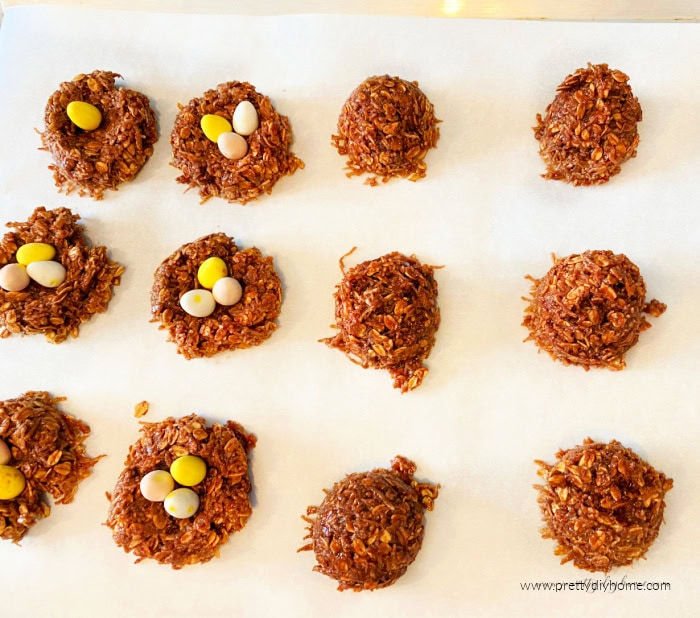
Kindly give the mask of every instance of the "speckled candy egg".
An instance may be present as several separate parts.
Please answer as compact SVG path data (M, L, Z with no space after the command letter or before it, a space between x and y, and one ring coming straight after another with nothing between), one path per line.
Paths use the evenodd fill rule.
M191 489L185 487L176 489L168 494L164 502L164 507L167 513L176 518L181 519L189 518L195 514L199 507L199 496Z
M66 275L66 270L64 266L58 262L54 261L36 261L26 265L27 273L31 279L43 286L49 288L55 288L65 281Z
M152 502L163 502L166 498L174 489L175 483L170 473L164 470L153 470L142 477L140 484L140 490L143 497Z
M211 292L205 289L197 289L186 292L180 299L180 304L183 310L194 317L207 317L213 313L216 307L216 302Z

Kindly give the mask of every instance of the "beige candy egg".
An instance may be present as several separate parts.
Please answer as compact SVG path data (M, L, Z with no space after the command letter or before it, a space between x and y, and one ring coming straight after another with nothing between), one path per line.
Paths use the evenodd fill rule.
M153 470L142 477L140 484L140 490L143 497L152 502L163 502L168 495L173 491L175 484L174 479L168 471L164 470Z
M0 465L5 465L9 463L11 459L11 452L9 447L4 440L0 439Z
M224 132L219 135L217 142L218 147L223 156L230 160L237 160L242 158L247 154L248 148L248 144L244 137L234 132Z
M230 277L222 277L216 281L212 289L212 294L216 302L224 306L230 306L236 304L241 300L243 292L241 284L237 279Z
M30 279L25 267L16 263L11 263L4 266L0 269L0 287L6 291L11 292L18 292L23 290L29 285Z

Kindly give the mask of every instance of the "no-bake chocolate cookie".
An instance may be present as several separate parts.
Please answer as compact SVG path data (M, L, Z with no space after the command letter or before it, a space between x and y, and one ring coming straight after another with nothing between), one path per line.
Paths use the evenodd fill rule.
M87 424L59 410L57 405L64 398L55 398L46 392L28 392L18 398L0 402L0 449L3 463L2 480L25 485L20 493L12 498L0 499L0 537L18 543L39 520L48 516L51 510L45 494L51 494L56 504L66 504L72 502L81 480L89 476L99 458L91 458L86 455L84 442L91 432ZM6 492L10 483L3 482L1 491Z
M220 197L228 201L244 204L270 192L279 179L303 167L304 163L291 152L292 132L288 118L279 114L268 97L258 93L252 85L246 82L233 81L224 83L194 99L180 109L171 134L173 165L182 172L176 181L198 190L203 202L212 197ZM257 122L237 134L243 149L228 159L228 148L220 148L217 136L223 131L234 140L234 116L240 104ZM207 136L202 126L204 116L217 116L213 120L227 126Z
M561 180L577 185L603 184L621 171L621 164L635 156L639 140L637 125L642 119L642 110L628 83L629 77L619 70L610 70L606 64L593 65L589 63L587 68L582 68L569 75L557 89L557 95L547 108L544 117L538 113L535 135L540 145L540 154L548 169L543 178Z
M22 271L58 270L59 278L36 276L36 280L25 276L26 285L20 291L11 285L6 286L17 291L9 291L0 285L0 339L14 334L43 334L49 342L60 343L70 336L77 338L80 326L94 314L105 312L112 295L112 287L119 284L124 267L108 258L106 246L93 246L83 234L83 227L76 222L81 218L64 207L49 211L40 205L27 221L6 224L15 231L6 233L0 242L0 268L9 266L22 276ZM18 267L18 254L24 263L20 252L38 245L43 248L53 248L54 257L40 260L41 264Z
M346 271L342 258L340 264L344 276L335 293L335 327L339 330L335 336L320 340L329 346L341 350L353 361L365 368L387 369L394 380L394 387L406 392L419 386L429 369L422 364L428 356L435 341L435 335L440 323L440 313L437 302L437 283L433 275L435 267L421 264L415 256L408 257L398 252L393 252L379 258L361 263Z
M554 554L562 557L562 564L572 560L576 567L590 571L608 572L614 567L627 565L638 559L643 558L658 535L664 514L666 492L672 488L673 481L641 459L638 455L615 440L607 444L594 442L588 437L582 445L566 450L560 450L553 465L538 460L538 473L544 480L544 485L535 485L545 525L541 532L543 537L553 539L558 543Z
M392 585L404 574L419 552L424 536L424 510L432 510L440 486L417 482L413 477L417 468L414 463L398 455L392 462L391 469L377 469L367 472L350 474L333 486L319 507L310 506L304 519L309 525L306 539L312 540L298 551L313 550L318 562L313 569L338 581L338 590L372 590Z
M102 198L104 190L117 189L119 184L133 179L153 153L153 146L158 137L155 115L146 96L136 91L115 85L115 80L122 77L114 72L97 70L89 74L76 76L72 81L62 83L49 99L45 109L45 129L41 136L43 147L51 153L54 162L51 166L58 189L67 193L77 189L80 196L89 195L98 200ZM91 116L97 114L96 127L81 128L69 117L68 107L76 102L84 103L93 108L86 113ZM83 114L79 109L73 117L80 125Z
M366 184L377 185L379 180L386 182L396 176L415 181L425 177L427 166L424 159L429 149L436 147L439 137L439 131L432 104L418 86L418 82L410 82L397 77L384 75L366 78L351 94L343 106L338 121L338 134L332 136L332 143L341 155L347 155L347 177L369 173Z
M270 337L277 327L276 320L280 312L282 299L282 286L271 257L264 257L257 248L239 250L233 239L222 233L215 233L184 245L164 261L155 272L151 294L152 320L168 331L170 340L175 342L178 350L185 358L206 357L225 351L258 345ZM234 304L226 305L209 298L208 283L201 276L200 268L205 263L218 262L224 270L221 278L239 281L240 297ZM211 313L202 317L190 314L183 306L190 307L182 301L187 293L191 299L193 291L196 303L207 299L213 303Z
M667 307L656 299L646 302L646 286L638 268L624 254L595 250L558 259L546 275L540 279L528 277L533 283L523 324L531 331L526 340L533 340L538 347L566 365L571 364L582 366L587 370L592 367L603 367L619 371L625 367L624 355L637 341L641 332L651 327L644 314L648 313L658 318Z
M255 445L256 439L235 422L208 425L205 418L192 414L178 419L170 418L158 423L144 423L141 437L131 447L113 492L107 495L111 503L106 525L112 529L113 538L117 545L137 556L137 562L150 558L178 569L191 564L206 562L219 555L219 550L233 533L242 530L252 512L249 496L252 487L249 475L248 453ZM172 509L166 501L147 499L142 492L142 480L148 473L169 471L185 486L181 488L196 495L197 506L192 513L177 513L177 503ZM179 459L183 461L190 459L201 461L204 468L203 478L193 483L178 475L172 464Z

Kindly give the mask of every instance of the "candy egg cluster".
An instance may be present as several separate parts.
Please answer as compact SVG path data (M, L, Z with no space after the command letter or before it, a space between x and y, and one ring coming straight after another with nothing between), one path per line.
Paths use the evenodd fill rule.
M213 313L216 307L217 303L224 306L233 306L241 300L243 292L242 286L238 280L228 275L228 270L224 260L218 257L209 257L200 266L197 273L197 280L203 289L194 289L187 292L180 297L180 304L184 311L195 317L207 317Z
M248 144L245 138L253 133L259 127L259 120L257 112L253 104L249 100L244 100L237 105L230 122L225 118L216 114L207 114L202 117L200 125L206 137L211 141L216 143L222 155L231 160L237 160L244 157L248 150Z
M33 280L44 287L55 288L65 281L66 275L66 268L60 263L54 260L57 251L51 244L38 243L28 243L19 247L15 256L18 262L7 264L0 269L0 287L7 292L18 292L24 290L29 284Z
M152 502L163 502L166 512L175 518L184 519L191 517L198 511L200 501L198 494L189 488L202 482L206 476L207 468L206 463L199 456L187 455L177 458L172 462L169 471L161 470L153 470L142 477L140 484L140 491L144 498ZM176 483L182 487L175 488Z
M13 499L22 493L26 485L26 480L22 472L14 466L8 465L11 460L11 452L8 446L4 440L0 439L0 500L8 500Z

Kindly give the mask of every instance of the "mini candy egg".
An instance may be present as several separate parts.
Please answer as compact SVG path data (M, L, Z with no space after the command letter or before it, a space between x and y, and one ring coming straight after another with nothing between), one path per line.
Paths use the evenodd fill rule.
M66 270L64 266L58 262L54 261L36 261L27 265L26 270L30 278L45 287L52 288L58 287L66 279Z
M234 132L224 132L219 135L217 142L219 149L223 156L230 160L237 160L242 158L247 154L248 148L248 144L244 137Z
M206 137L212 142L217 143L218 138L221 133L232 131L231 123L224 117L212 114L206 114L201 118L200 125Z
M143 497L152 502L163 502L169 494L173 491L175 484L174 480L170 473L164 470L153 470L142 477L140 484L140 490Z
M205 288L211 290L218 279L226 277L228 273L226 264L223 259L216 257L209 257L199 267L197 274L197 278L200 284Z
M256 109L250 101L244 100L237 105L232 118L232 123L234 131L240 135L245 136L251 135L259 126L259 119Z
M79 128L85 131L91 131L98 128L102 120L102 115L99 109L89 103L80 101L72 101L67 105L66 112L70 120Z
M241 300L243 292L241 284L237 279L230 277L223 277L217 280L212 289L213 296L216 302L224 306L233 306Z
M191 455L187 455L178 458L173 461L170 467L170 473L175 481L181 485L190 487L198 484L202 482L206 476L207 468L206 463L199 457Z
M193 516L198 510L200 501L198 495L191 489L185 487L176 489L168 494L164 501L164 509L172 516L179 519L184 519Z
M18 292L23 290L29 285L30 279L25 267L16 263L11 263L4 266L0 269L0 287L6 291L11 292Z
M194 317L206 317L212 314L216 307L216 302L211 292L205 289L197 289L186 292L180 299L180 304L183 310Z
M0 500L9 500L14 498L21 494L27 484L24 476L20 470L14 467L6 465L0 465Z
M16 258L18 263L26 266L31 263L37 261L52 261L56 254L56 250L52 245L45 243L28 243L19 247L16 253Z
M10 449L6 442L0 438L0 465L5 465L9 463L12 457Z

